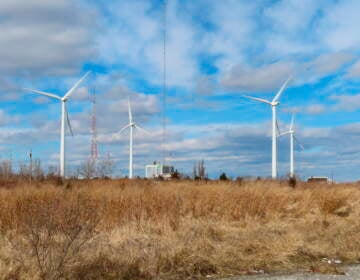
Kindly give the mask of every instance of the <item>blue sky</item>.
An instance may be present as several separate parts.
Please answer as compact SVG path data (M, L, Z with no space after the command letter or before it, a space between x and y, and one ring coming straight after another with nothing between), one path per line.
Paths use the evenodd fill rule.
M313 175L329 176L333 172L336 180L359 180L360 150L359 142L360 134L359 112L360 106L360 36L358 32L360 2L355 0L333 1L288 0L280 1L201 0L195 1L167 0L167 81L168 85L167 108L167 160L182 172L190 174L195 161L204 159L210 176L214 177L223 171L232 176L269 176L271 169L270 107L243 99L244 94L271 99L289 75L293 74L294 78L281 98L278 115L281 128L286 129L292 113L296 113L297 136L306 149L296 152L296 171L303 178ZM116 162L116 175L127 175L128 135L116 133L127 123L127 96L132 99L134 119L153 133L149 135L138 132L135 136L135 175L144 175L144 165L161 159L161 120L163 1L147 0L100 1L88 0L78 1L6 0L0 2L0 25L2 32L0 40L0 126L0 155L2 159L13 158L16 163L27 160L27 154L30 148L45 166L58 164L60 105L55 101L21 91L24 86L62 94L87 71L91 70L92 74L74 94L68 106L75 136L67 136L67 167L69 173L90 156L90 105L88 91L95 89L98 100L98 134L100 157L109 153ZM279 173L286 176L289 167L288 138L279 139Z

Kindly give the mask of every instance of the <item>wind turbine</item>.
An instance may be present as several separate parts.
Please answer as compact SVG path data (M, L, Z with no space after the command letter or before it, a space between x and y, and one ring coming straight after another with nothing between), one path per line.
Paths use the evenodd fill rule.
M293 178L295 174L294 173L294 139L303 151L304 149L304 148L300 143L296 137L295 135L294 122L294 115L292 115L292 118L289 130L279 134L279 136L281 136L289 134L290 138L290 177Z
M91 72L87 72L84 76L73 85L73 87L68 90L63 97L61 97L55 94L31 89L27 88L24 88L24 90L28 91L47 96L48 97L56 99L60 101L61 103L61 122L60 143L60 175L61 177L65 177L65 117L68 124L69 129L72 135L72 131L70 122L68 112L66 108L66 103L69 99L70 97L76 89L81 83L89 74Z
M133 177L133 130L136 128L148 133L145 129L141 127L133 121L131 109L130 98L128 100L128 107L129 123L125 126L119 131L119 135L121 133L128 128L130 129L129 144L129 179L132 179Z
M276 109L276 107L280 104L279 99L292 77L291 74L289 77L281 87L279 91L277 93L272 101L264 100L266 99L257 98L249 96L243 96L246 98L271 105L272 111L272 178L275 179L277 178L277 137L276 132L277 128Z

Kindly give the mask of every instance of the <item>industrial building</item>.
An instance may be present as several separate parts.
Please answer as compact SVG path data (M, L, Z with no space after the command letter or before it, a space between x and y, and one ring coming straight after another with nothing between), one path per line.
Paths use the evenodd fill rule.
M322 176L312 176L307 179L308 184L309 183L330 183L331 181L328 177Z
M162 165L155 162L155 163L150 165L146 165L145 170L145 177L149 179L154 178L155 178L159 177L162 173Z
M145 177L149 179L157 178L162 177L166 179L172 178L171 177L174 172L174 168L173 166L163 165L159 163L155 162L153 164L145 166Z

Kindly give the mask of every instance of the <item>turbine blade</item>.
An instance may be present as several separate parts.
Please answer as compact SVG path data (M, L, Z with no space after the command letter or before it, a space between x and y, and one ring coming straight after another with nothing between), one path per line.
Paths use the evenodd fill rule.
M278 137L289 134L291 133L288 131L284 132L283 132L278 135Z
M277 102L279 99L281 95L287 86L289 82L292 78L292 75L289 76L289 77L281 87L280 89L275 96L272 102Z
M24 88L24 90L29 91L35 93L36 93L47 96L53 98L61 100L61 97L58 96L54 94L41 91L31 89L27 88Z
M276 125L278 136L281 134L278 123L277 119L276 121Z
M75 90L80 84L90 73L90 71L88 71L81 79L76 82L70 90L68 90L68 92L64 95L63 99L67 99L72 95Z
M257 101L269 104L271 105L271 102L268 101L264 99L253 97L245 95L243 95L243 97Z
M132 125L130 124L129 124L125 126L121 129L120 130L118 133L120 134L126 129Z
M71 136L74 136L70 120L68 111L66 107L65 107L67 122L68 126Z
M294 134L294 139L299 146L302 150L305 150L304 146L300 143L296 136Z
M294 114L292 114L292 117L290 126L290 130L293 130L294 126Z
M149 135L151 135L151 133L147 130L136 124L135 123L135 127L140 130L144 132Z
M132 123L132 114L131 109L130 98L128 98L128 110L129 118L129 122Z

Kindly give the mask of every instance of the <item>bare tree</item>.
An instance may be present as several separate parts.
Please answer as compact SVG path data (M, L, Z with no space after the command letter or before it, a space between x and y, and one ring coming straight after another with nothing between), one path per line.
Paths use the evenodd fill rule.
M114 161L110 158L109 154L106 158L98 162L97 167L97 175L102 178L112 177L111 176L114 170Z
M40 159L36 159L32 162L31 169L32 177L36 179L40 179L44 177L44 173L41 167L41 161Z
M194 179L203 180L207 178L206 173L206 169L205 165L204 160L202 160L197 162L196 162L193 169L193 177Z
M96 162L93 160L89 159L79 165L78 172L79 176L88 179L95 177L97 172L96 171Z
M47 174L45 174L49 177L57 177L59 174L59 170L57 166L53 165L49 165L48 168Z
M204 160L200 160L202 161L199 161L198 166L198 174L200 178L201 179L205 179L205 167Z
M197 164L195 163L193 167L193 179L196 180L197 178L197 166L196 168Z
M23 161L20 161L19 164L19 175L22 177L28 177L30 173L30 169L28 165Z
M6 179L7 179L13 175L13 173L12 160L2 160L0 163L0 176Z

